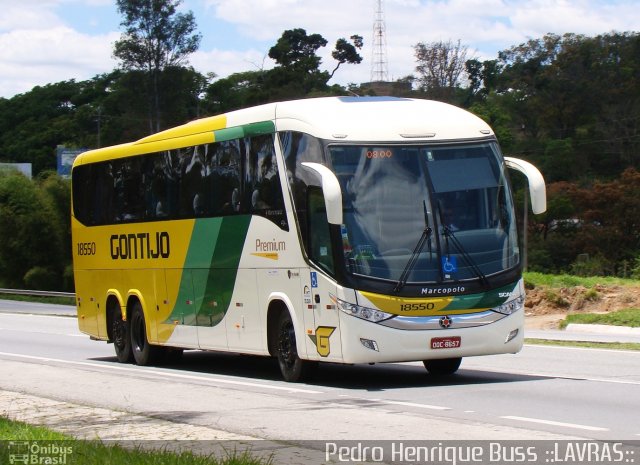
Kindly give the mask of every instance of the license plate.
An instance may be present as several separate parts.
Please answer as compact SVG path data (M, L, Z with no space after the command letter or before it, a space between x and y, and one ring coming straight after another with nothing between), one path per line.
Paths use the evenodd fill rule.
M459 348L461 345L461 337L457 336L452 337L439 337L431 339L431 349L448 349Z

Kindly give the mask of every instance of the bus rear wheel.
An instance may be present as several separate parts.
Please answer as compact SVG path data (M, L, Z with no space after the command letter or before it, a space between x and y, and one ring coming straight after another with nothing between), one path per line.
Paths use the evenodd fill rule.
M309 378L315 370L318 363L300 359L298 355L296 341L294 326L290 315L287 311L283 311L280 315L277 328L276 341L277 357L280 369L284 379L288 382L300 382Z
M134 358L137 365L148 365L156 361L159 352L159 348L150 344L147 337L145 320L141 304L137 301L133 306L130 319L130 343Z
M436 376L442 376L451 375L455 373L458 369L461 363L462 358L451 358L447 359L440 359L428 360L422 361L429 374Z
M130 328L129 321L122 320L122 314L120 308L114 311L112 322L112 335L116 356L119 363L130 363L133 359L133 354L130 336Z

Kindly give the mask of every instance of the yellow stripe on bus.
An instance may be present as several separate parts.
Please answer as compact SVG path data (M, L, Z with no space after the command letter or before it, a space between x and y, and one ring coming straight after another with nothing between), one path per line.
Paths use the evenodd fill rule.
M377 294L368 292L361 291L361 294L365 297L379 309L390 314L408 316L432 316L442 314L446 311L447 315L475 313L486 310L488 308L447 309L455 300L455 296L428 298L408 298Z

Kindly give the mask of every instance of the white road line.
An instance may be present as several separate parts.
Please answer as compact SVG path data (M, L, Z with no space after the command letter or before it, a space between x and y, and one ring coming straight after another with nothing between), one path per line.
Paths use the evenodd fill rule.
M140 374L152 374L170 378L204 381L210 381L216 383L245 386L257 388L276 390L296 393L315 394L323 394L323 392L314 390L291 387L277 386L260 383L254 383L221 378L216 376L201 376L181 374L168 371L162 371L138 366L132 367L86 362L74 361L44 357L32 356L12 353L0 352L0 356L6 356L46 362L53 362L71 365L85 366L116 371L123 371Z
M85 334L81 334L59 333L48 331L37 331L27 330L21 329L7 328L0 327L0 331L8 331L28 333L37 334L41 334L56 335L72 337L79 337L86 338L89 337Z
M453 410L448 407L440 406L425 404L408 402L398 401L393 401L381 399L377 399L378 401L386 404L403 406L419 408L433 410L445 411L446 410Z
M563 346L559 346L536 344L524 344L525 347L532 348L537 348L551 350L557 350L580 351L602 351L618 353L623 353L628 355L632 354L640 356L640 351L617 349L613 349L594 347L581 347ZM576 341L579 342L587 342L598 343L593 341ZM566 342L573 342L570 340L565 341L561 340L559 341ZM613 344L620 341L612 341Z
M469 367L468 370L478 370L490 373L516 375L536 377L556 379L571 380L586 381L619 384L640 385L640 381L605 378L597 378L574 376L563 375L551 373L537 372L514 370L505 371L503 370L498 370L485 367Z
M617 384L640 385L640 381L628 380L624 380L605 378L587 378L587 377L552 375L541 373L527 373L527 375L531 376L553 378L559 379L574 380L596 382L608 383Z
M500 418L504 419L520 421L563 427L570 428L592 431L609 431L609 429L600 427L596 427L592 426L575 424L571 423L560 422L549 420L530 418L526 417L514 416L501 416Z
M50 314L45 315L32 313L0 313L0 317L5 316L13 318L18 317L24 317L26 318L31 317L44 319L48 318L53 319L58 319L58 320L62 318L69 319L71 316L61 315L48 315ZM75 314L73 317L75 318Z

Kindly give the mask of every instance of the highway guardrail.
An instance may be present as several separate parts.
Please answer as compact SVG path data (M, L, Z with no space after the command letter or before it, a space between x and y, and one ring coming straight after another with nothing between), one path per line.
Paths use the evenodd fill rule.
M0 294L25 295L30 296L53 297L60 297L75 298L75 293L52 291L31 290L17 289L12 289L0 288Z

